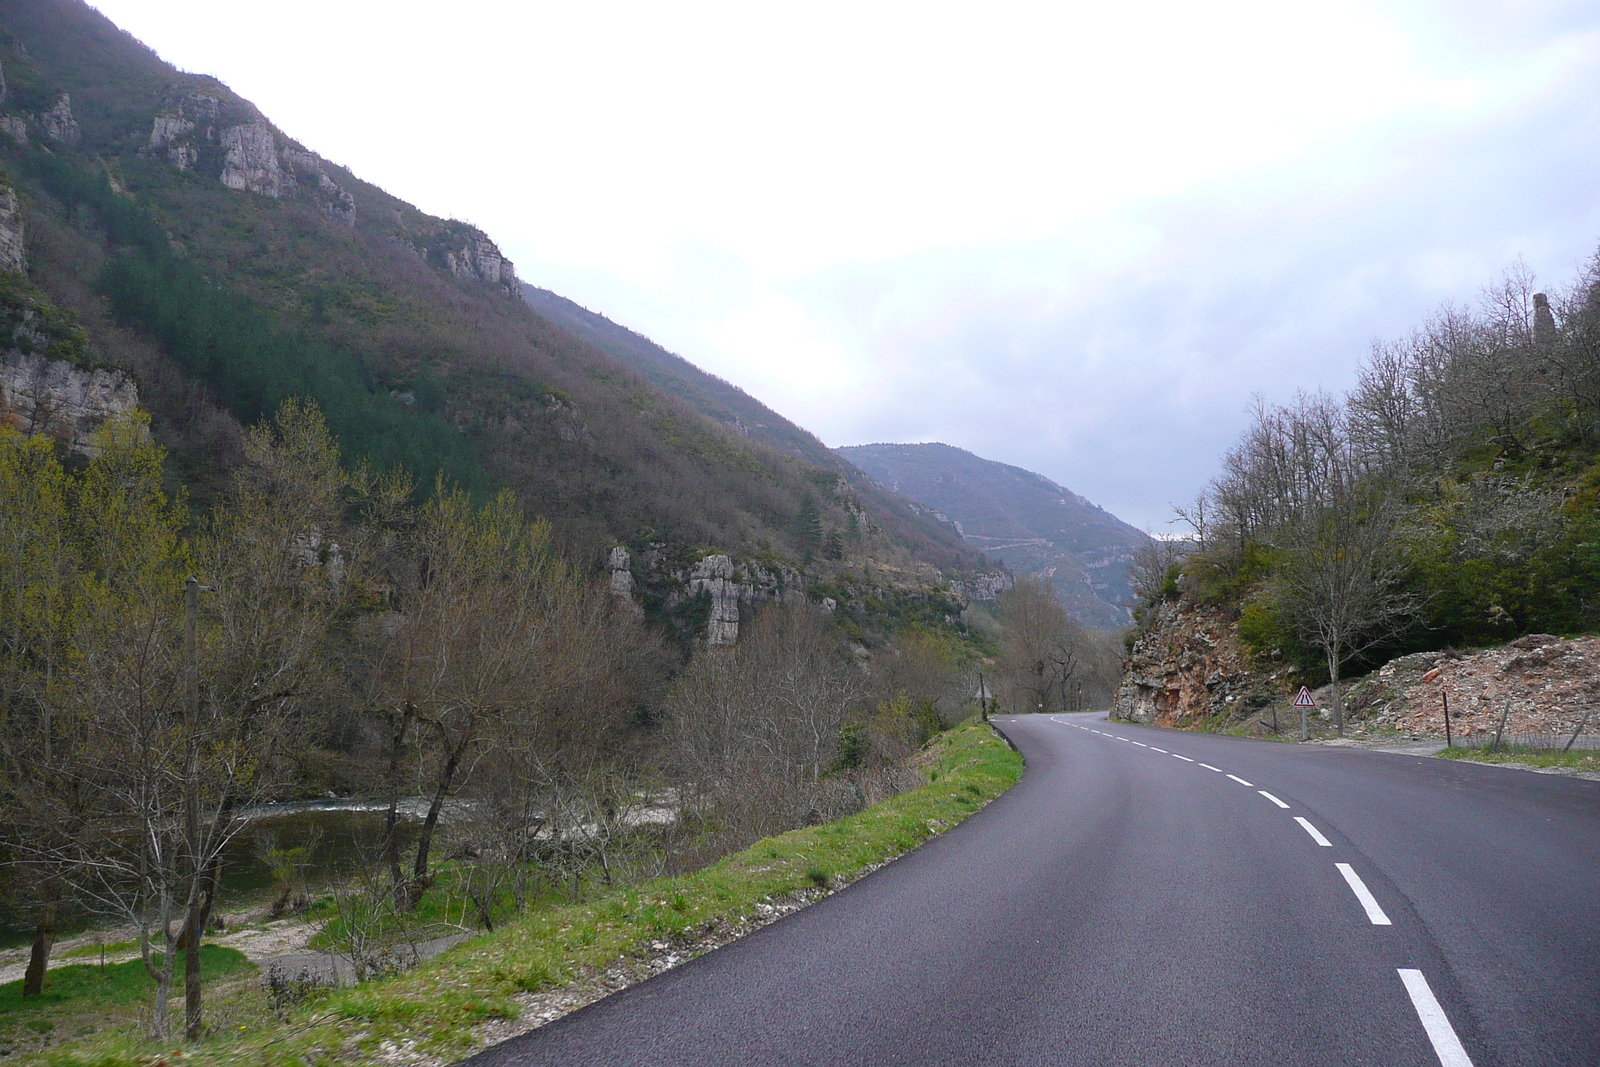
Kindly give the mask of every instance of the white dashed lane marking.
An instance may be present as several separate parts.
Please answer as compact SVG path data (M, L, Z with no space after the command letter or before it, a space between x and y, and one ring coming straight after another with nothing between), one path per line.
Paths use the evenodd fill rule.
M1474 1067L1449 1021L1420 970L1400 968L1398 972L1442 1067ZM1394 925L1350 863L1335 864L1373 925L1388 926ZM1253 784L1238 776L1192 758L1127 738L1069 723L1082 730L1134 744L1154 752L1167 755L1218 773L1225 773L1228 778L1242 785L1253 788ZM1306 818L1295 815L1295 819L1319 847L1333 847L1331 842ZM1291 806L1263 788L1256 792L1282 810Z
M1386 926L1393 925L1362 880L1349 863L1336 863L1336 866L1365 910L1369 919L1373 925Z
M1472 1067L1472 1063L1421 970L1398 968L1398 972L1442 1067Z

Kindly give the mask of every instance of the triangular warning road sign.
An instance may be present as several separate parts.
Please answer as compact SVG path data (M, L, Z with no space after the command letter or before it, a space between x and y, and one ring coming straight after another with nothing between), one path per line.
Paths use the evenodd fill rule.
M1302 686L1298 694L1293 702L1293 706L1300 707L1314 708L1316 706L1311 693L1306 686Z

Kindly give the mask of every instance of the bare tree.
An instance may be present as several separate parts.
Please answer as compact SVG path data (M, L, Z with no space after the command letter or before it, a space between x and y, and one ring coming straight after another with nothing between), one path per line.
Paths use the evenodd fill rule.
M1344 720L1340 681L1342 667L1352 656L1398 633L1413 620L1420 605L1416 597L1403 589L1406 563L1394 540L1399 510L1376 486L1351 486L1344 492L1330 495L1321 507L1279 530L1280 543L1287 549L1287 559L1278 576L1280 598L1287 618L1323 651L1333 691L1335 726L1342 737Z

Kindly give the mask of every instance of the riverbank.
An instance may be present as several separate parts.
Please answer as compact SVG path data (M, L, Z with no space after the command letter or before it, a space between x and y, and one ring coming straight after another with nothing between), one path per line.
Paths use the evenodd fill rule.
M56 1043L49 1062L113 1067L181 1057L186 1064L448 1063L478 1048L537 1027L605 995L683 963L841 889L978 810L1021 777L1022 759L981 723L971 722L939 736L913 761L928 783L844 819L771 837L691 875L653 880L615 890L586 903L538 910L491 934L476 937L403 975L339 990L307 988L300 1003L270 1005L260 980L241 987L218 1005L216 1023L207 1039L195 1046L162 1048L141 1039L134 1025Z

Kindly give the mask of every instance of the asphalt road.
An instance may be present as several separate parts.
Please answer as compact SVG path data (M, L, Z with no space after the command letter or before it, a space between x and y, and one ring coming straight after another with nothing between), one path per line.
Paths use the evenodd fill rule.
M1260 742L1103 722L1100 715L1029 716L997 723L1028 759L1022 783L964 823L846 890L737 942L472 1058L474 1067L521 1065L1044 1065L1562 1065L1600 1065L1600 783L1418 757Z

